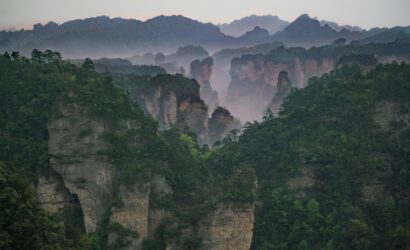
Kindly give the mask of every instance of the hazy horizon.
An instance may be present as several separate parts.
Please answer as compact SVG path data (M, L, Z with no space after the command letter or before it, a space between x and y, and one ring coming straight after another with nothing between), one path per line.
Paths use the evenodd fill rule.
M359 2L352 0L306 0L302 2L279 0L274 0L267 3L262 0L245 0L239 5L233 0L220 0L217 5L204 0L191 1L187 0L177 0L172 2L165 0L153 0L143 4L138 0L122 0L118 1L102 0L74 0L70 1L62 0L37 0L35 4L31 1L25 0L0 0L0 30L19 29L31 29L34 23L45 23L52 21L60 24L66 21L105 15L112 18L117 17L132 19L144 20L161 15L182 15L203 22L210 22L215 24L229 22L250 15L276 15L281 19L291 22L300 15L306 13L321 20L334 21L342 25L356 25L366 29L377 27L410 26L410 16L407 12L410 8L410 0L364 0Z

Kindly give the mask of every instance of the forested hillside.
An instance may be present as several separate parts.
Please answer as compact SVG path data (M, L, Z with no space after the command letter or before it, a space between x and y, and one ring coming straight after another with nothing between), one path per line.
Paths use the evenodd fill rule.
M410 166L409 150L410 134L410 66L394 63L390 65L380 65L371 73L361 73L358 67L344 67L320 78L312 78L305 89L294 91L286 100L278 118L274 118L268 112L263 122L248 124L243 134L235 141L227 143L219 152L224 167L228 164L248 163L254 167L258 179L260 204L257 209L252 249L406 249L407 234L409 230Z
M250 249L367 249L407 249L410 219L410 66L406 64L379 65L373 71L363 72L356 66L344 66L320 78L312 78L304 89L294 91L286 98L278 118L267 112L262 122L247 123L243 132L233 131L217 147L197 146L195 134L172 127L160 133L157 123L143 112L122 89L114 85L111 78L95 73L93 62L87 58L80 67L64 61L57 52L34 50L30 59L14 54L0 56L0 249ZM161 75L153 78L135 77L135 81L148 80L134 87L149 89L168 80L178 81L176 92L187 95L198 92L198 87L181 76ZM51 197L63 197L62 202L47 203L39 190L52 185L60 187L46 192ZM123 84L132 83L132 79L125 78Z

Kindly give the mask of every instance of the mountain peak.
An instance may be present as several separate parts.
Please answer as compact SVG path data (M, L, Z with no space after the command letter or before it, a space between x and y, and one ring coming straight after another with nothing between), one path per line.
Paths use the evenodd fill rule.
M237 37L242 35L258 26L263 29L267 30L271 34L273 34L284 29L289 23L280 19L276 16L268 15L258 16L260 15L250 15L252 16L247 16L237 20L235 20L229 23L220 24L219 26L222 32L229 35Z
M300 15L295 21L302 20L313 20L309 15L305 13L305 14Z
M291 25L300 24L307 24L313 26L320 26L320 22L319 21L312 18L307 14L302 14L302 15L298 17L295 21L290 24L291 27Z

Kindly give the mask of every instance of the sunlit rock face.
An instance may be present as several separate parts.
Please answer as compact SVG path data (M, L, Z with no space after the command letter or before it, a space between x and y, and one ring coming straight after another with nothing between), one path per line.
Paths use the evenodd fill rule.
M209 145L213 146L215 142L220 141L226 136L229 131L236 129L240 129L241 125L239 121L232 116L230 112L226 109L221 107L217 107L219 108L215 109L208 121L208 128L209 141Z
M200 86L200 96L208 106L212 110L216 108L219 104L218 93L212 89L210 81L212 76L213 68L213 58L208 57L202 60L195 60L191 62L190 67L190 73L191 77L197 80Z

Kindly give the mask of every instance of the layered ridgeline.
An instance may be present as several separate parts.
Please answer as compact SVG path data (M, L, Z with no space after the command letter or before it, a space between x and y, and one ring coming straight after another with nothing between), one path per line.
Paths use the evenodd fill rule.
M347 27L342 28L334 23L319 21L304 14L288 25L276 17L269 16L265 17L249 17L230 24L219 26L209 23L204 23L182 16L159 16L143 21L133 19L111 18L104 16L73 20L60 24L49 22L45 24L35 24L31 30L7 31L0 31L0 52L17 50L27 56L33 48L59 50L66 57L74 58L97 57L127 57L136 53L161 52L167 53L176 49L181 46L192 45L202 46L213 51L225 48L232 48L255 45L273 41L281 42L289 46L302 46L307 48L313 46L319 46L327 44L336 39L343 38L349 41L360 40L365 43L376 42L391 42L399 38L409 41L410 27L396 27L388 29L376 28L368 31ZM236 38L225 34L219 29L221 28L230 34L235 34ZM236 33L239 27L241 34Z
M200 95L202 99L203 99L210 109L210 110L214 110L215 108L219 106L219 102L218 93L212 89L211 83L210 81L212 76L213 70L213 60L210 56L202 60L195 60L191 62L190 67L190 76L198 81L200 88Z
M286 100L277 119L268 113L263 122L249 124L239 138L235 137L229 142L225 140L225 145L219 152L220 168L241 163L248 164L254 167L258 180L258 200L256 210L252 249L408 249L410 242L410 177L409 173L410 159L410 65L394 63L390 65L380 65L373 71L367 73L361 72L357 66L341 68L320 78L313 78L304 89L294 91Z
M222 170L212 165L215 153L206 147L200 148L193 137L175 128L160 133L155 123L119 88L114 85L111 79L95 72L92 60L87 60L79 67L61 60L59 53L33 51L31 60L16 54L0 56L0 176L1 194L0 249L220 249L248 249L251 243L253 223L253 200L255 184L255 177L251 168L243 164ZM226 171L234 173L226 176ZM164 75L160 80L171 76Z
M126 58L132 63L138 65L156 65L166 69L168 73L181 73L179 74L189 73L190 63L195 60L201 60L209 56L208 51L203 48L199 46L188 45L179 47L175 52L169 54L165 54L161 52L155 54L151 52L148 52L141 55L136 55Z
M410 62L410 43L397 41L393 43L379 44L369 44L363 45L357 44L345 45L345 39L338 39L331 44L317 48L312 48L307 50L302 48L290 48L278 47L265 54L248 54L232 59L231 64L230 73L231 79L227 94L227 99L226 104L229 110L243 121L256 120L260 120L263 114L267 108L278 111L284 96L282 94L282 100L273 101L271 98L278 94L279 88L284 82L294 88L304 88L311 77L320 76L328 72L345 64L357 64L365 70L369 70L375 67L379 63L388 63L394 60L399 62L403 61ZM281 72L287 72L287 80L280 76Z

